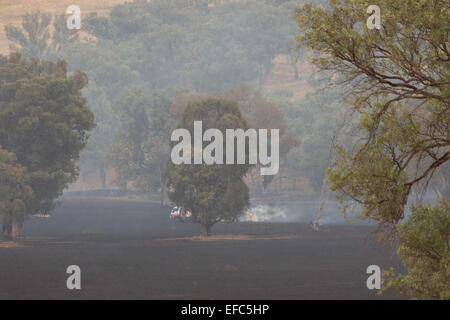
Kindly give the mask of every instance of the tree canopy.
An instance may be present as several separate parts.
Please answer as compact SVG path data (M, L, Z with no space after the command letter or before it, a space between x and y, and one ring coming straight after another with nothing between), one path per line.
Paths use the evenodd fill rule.
M63 189L76 179L78 172L76 164L80 152L86 144L89 132L94 126L92 113L87 106L86 101L82 96L80 91L87 83L87 76L83 73L78 71L68 76L65 61L54 62L23 58L18 54L12 54L8 57L0 56L0 124L0 144L1 148L14 154L18 164L26 170L26 182L32 189L36 202L35 206L29 210L26 214L34 214L40 211L47 213L54 207L54 200L61 195Z
M311 60L320 70L332 73L332 81L345 89L352 109L360 116L360 141L350 150L337 145L338 158L329 172L329 180L333 190L337 192L343 200L351 199L363 206L363 215L378 221L384 226L393 226L403 219L406 205L413 186L423 182L425 187L438 168L450 159L450 99L449 55L448 47L450 12L445 1L409 1L405 3L383 0L372 2L380 7L382 16L381 30L369 30L364 23L368 17L366 13L367 1L357 0L330 1L328 8L306 5L297 11L297 20L302 32L297 38L299 46L307 46L318 54Z
M400 259L408 270L408 274L400 274L391 269L383 274L383 281L386 289L393 288L409 296L417 298L426 299L446 300L450 299L450 289L448 285L450 281L450 254L449 250L450 232L450 202L440 202L433 208L422 206L414 208L410 218L407 222L400 226L399 233L402 240L398 252Z
M299 46L305 46L317 53L311 61L331 79L330 83L344 90L347 95L346 106L356 114L359 123L352 146L336 144L336 158L328 172L328 181L344 205L344 211L352 204L362 211L361 217L379 222L380 228L399 241L398 254L407 270L406 274L399 274L391 270L385 274L385 288L394 288L415 298L430 299L448 299L449 265L449 206L447 173L450 156L450 53L448 49L450 12L448 1L438 0L405 1L401 2L382 0L368 2L363 0L331 0L326 8L306 5L297 10L297 22L302 32L297 38ZM433 206L413 206L409 214L407 209L412 193L423 194L433 185L440 185L439 193L442 198ZM380 6L381 14L381 28L370 30L365 23L369 4Z
M169 198L176 204L192 210L193 219L204 226L206 235L210 235L211 227L219 221L236 221L243 211L249 204L249 190L243 179L249 168L248 164L233 165L207 164L187 164L175 165L169 160L166 176ZM203 132L212 127L218 129L224 134L226 129L241 129L246 130L248 126L247 122L243 117L237 103L229 99L204 98L189 103L184 113L179 128L185 128L193 135L194 121L203 121ZM203 143L202 152L207 144ZM226 161L224 152L223 164ZM194 151L190 155L194 157ZM225 140L223 145L225 149Z

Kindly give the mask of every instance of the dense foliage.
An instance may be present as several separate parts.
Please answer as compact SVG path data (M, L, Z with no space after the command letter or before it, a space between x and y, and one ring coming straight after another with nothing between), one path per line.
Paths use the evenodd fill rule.
M337 73L334 81L339 81L352 98L351 109L360 114L360 141L349 151L341 145L337 147L339 156L329 174L332 187L344 200L349 198L363 205L363 214L387 226L397 224L404 216L404 210L413 187L420 183L427 184L438 168L450 159L450 94L449 53L447 47L449 32L448 24L450 12L444 1L410 1L401 5L391 1L374 1L384 13L381 31L356 24L366 21L367 1L357 0L331 1L327 10L307 5L298 10L298 24L304 32L298 37L299 45L307 46L318 52L313 61L320 69Z
M384 272L383 278L387 288L394 288L407 295L412 297L424 299L439 299L446 300L450 299L450 213L450 202L441 202L433 208L422 206L415 208L407 222L400 226L399 231L401 242L398 252L400 258L404 265L408 270L408 274L400 274L392 270Z
M387 285L400 290L412 297L430 299L448 299L449 265L449 200L448 167L450 156L450 54L448 50L450 11L447 1L437 0L404 1L400 3L387 0L379 0L369 3L380 6L382 17L381 29L369 30L365 25L368 2L363 0L331 0L327 8L306 5L297 11L297 21L302 32L298 37L298 45L310 47L316 54L312 61L320 70L332 73L332 84L337 84L349 94L349 109L359 115L358 140L349 147L341 144L336 145L336 159L328 172L328 182L347 208L349 204L356 203L362 218L375 220L399 242L399 255L407 270L406 275L398 275L393 271L389 272ZM442 198L435 207L423 206L413 209L411 215L407 218L407 205L413 194L415 202L420 202L422 195L431 190L433 185L438 185L438 193Z
M224 165L216 164L189 164L175 165L169 160L166 176L170 199L178 205L183 206L192 210L193 219L204 226L206 235L210 235L211 227L219 221L236 221L243 211L249 204L249 195L248 188L243 179L249 168L248 164L233 165L229 164ZM237 103L231 100L211 98L203 98L197 101L190 102L184 112L182 120L178 127L186 129L194 136L194 121L203 121L203 132L211 128L220 130L225 137L225 129L247 129L248 125L241 112ZM207 143L203 142L202 153ZM227 160L224 152L223 164ZM193 159L195 151L190 151ZM225 150L225 140L222 146ZM248 157L248 147L246 156Z
M64 60L53 62L22 58L19 54L12 54L8 57L0 56L0 124L0 145L2 149L12 153L19 166L27 171L20 174L25 176L25 181L31 188L35 198L34 205L28 209L27 214L34 214L40 211L47 213L54 207L54 201L71 182L75 181L78 171L76 164L79 154L86 144L89 132L94 126L92 113L86 105L86 101L82 96L80 91L87 83L87 76L81 72L76 72L68 76ZM13 165L14 160L9 160L9 164Z

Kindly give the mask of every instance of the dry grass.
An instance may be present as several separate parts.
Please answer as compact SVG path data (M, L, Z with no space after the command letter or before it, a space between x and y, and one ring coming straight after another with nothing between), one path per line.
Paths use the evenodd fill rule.
M6 25L11 24L17 26L19 26L21 22L21 17L25 14L39 11L54 14L59 14L64 13L69 5L78 5L81 10L81 14L87 14L95 11L99 13L105 13L118 4L128 2L124 0L0 0L0 53L5 54L9 53L9 42L5 35L4 29Z

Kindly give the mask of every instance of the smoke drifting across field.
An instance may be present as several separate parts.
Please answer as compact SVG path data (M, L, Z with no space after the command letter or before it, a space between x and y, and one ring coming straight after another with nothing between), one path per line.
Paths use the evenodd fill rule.
M292 203L294 204L280 205L275 205L259 204L251 206L249 210L241 217L240 221L253 222L281 222L288 223L292 222L301 223L309 223L317 219L317 215L319 204L304 204ZM338 205L334 203L329 203L322 214L321 224L342 224L346 223L357 224L366 224L354 217L347 219L343 215L339 210Z

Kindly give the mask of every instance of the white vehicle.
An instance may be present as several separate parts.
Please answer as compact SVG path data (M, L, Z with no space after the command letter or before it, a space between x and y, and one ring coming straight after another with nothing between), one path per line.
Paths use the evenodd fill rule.
M174 207L171 211L170 215L170 219L176 221L186 221L191 219L192 217L192 212L190 209L186 209L182 207Z

